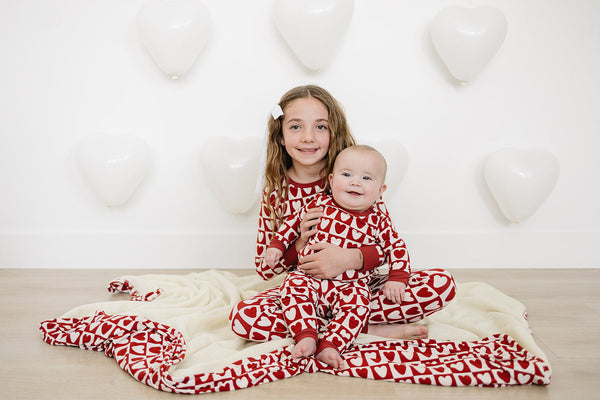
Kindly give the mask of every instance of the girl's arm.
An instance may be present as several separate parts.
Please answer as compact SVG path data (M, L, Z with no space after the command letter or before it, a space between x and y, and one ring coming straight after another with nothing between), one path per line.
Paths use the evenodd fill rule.
M301 219L300 213L295 216L284 221L277 234L272 233L271 222L266 205L266 201L268 201L268 196L264 195L262 199L260 208L257 238L257 250L255 258L255 267L257 272L263 279L268 280L280 274L285 272L297 264L298 255L295 247L294 242L299 235L299 227ZM272 267L265 261L266 250L273 240L277 241L281 244L280 248L283 250L283 255L278 263Z
M315 252L302 258L302 261L300 269L304 272L319 279L330 279L348 270L362 270L369 271L381 265L385 262L385 256L380 246L376 245L364 246L360 248L343 248L331 243L315 243L310 248Z
M264 259L267 247L271 240L272 234L270 216L267 206L270 195L263 193L259 210L257 236L256 244L255 267L256 271L264 280L268 280L286 271L280 262L274 269L268 266Z

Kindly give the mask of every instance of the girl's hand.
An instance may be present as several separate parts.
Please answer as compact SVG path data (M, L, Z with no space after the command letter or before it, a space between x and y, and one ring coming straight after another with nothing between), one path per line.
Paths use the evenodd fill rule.
M269 248L266 250L265 257L265 261L271 268L275 267L280 260L283 254L282 251L276 248Z
M323 214L323 207L316 207L314 208L308 209L302 220L300 224L300 237L296 240L295 245L297 252L308 242L309 238L317 232L317 226L320 222L320 218Z
M405 295L406 286L403 282L391 281L387 281L384 286L383 291L384 296L389 300L399 305L401 304L404 299Z
M310 249L315 252L299 259L299 269L304 272L318 279L330 279L335 277L348 270L357 269L362 268L362 254L358 248L342 248L334 244L328 243L317 243L310 246Z

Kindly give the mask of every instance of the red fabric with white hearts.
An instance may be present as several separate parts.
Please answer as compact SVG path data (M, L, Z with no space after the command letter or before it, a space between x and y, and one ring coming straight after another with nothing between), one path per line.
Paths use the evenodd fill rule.
M159 288L143 295L127 280L114 280L109 283L108 290L111 293L130 293L130 301L151 301L160 296L163 291Z
M312 336L319 343L315 355L322 351L324 347L332 347L342 353L349 348L366 325L369 313L370 291L366 281L346 282L335 280L317 279L298 271L293 271L287 275L284 283L281 287L281 300L283 315L290 334L297 343L305 335ZM319 330L324 331L321 339L316 338Z
M267 205L270 204L279 209L284 219L296 214L316 196L323 191L325 183L323 180L310 183L298 183L288 178L287 186L283 190L288 190L287 196L284 202L278 205L276 200L281 194L276 190L270 193L263 193L261 201L258 220L257 239L255 261L256 272L265 280L271 279L295 266L295 260L292 264L288 264L285 255L279 263L272 268L264 261L264 253L271 240L273 234L271 218L271 214ZM383 264L385 257L379 245L371 245L372 249L376 252L377 256L375 260L365 260L365 265L375 262L370 268ZM379 207L384 207L383 204L378 203Z
M409 280L409 285L406 290L405 299L400 306L388 300L380 293L387 279L387 275L374 275L369 285L373 294L371 298L369 317L369 324L399 323L409 323L416 322L444 308L455 297L456 287L452 277L448 272L441 269L427 269L413 272ZM289 334L281 305L281 295L279 286L261 292L240 302L233 307L230 315L230 319L233 332L242 338L256 342L270 341L276 338L287 338Z
M498 386L532 384L545 385L550 384L550 367L546 362L528 352L507 335L496 335L476 341L437 341L432 339L412 341L382 341L365 344L355 344L343 355L349 367L342 370L334 370L313 358L290 360L290 346L256 357L242 359L218 371L182 377L172 377L168 371L185 357L186 347L182 333L172 328L138 316L108 315L101 311L92 316L83 318L55 319L42 322L40 328L44 341L52 345L77 346L84 349L103 351L106 355L115 359L119 366L137 380L162 391L181 393L198 393L228 391L245 388L286 378L305 372L324 372L336 375L358 377L381 380L447 386Z
M283 251L293 244L300 235L300 225L307 211L312 208L321 207L323 211L316 233L309 238L306 244L299 252L299 256L306 256L314 252L310 249L311 245L318 243L332 243L343 248L359 248L366 245L377 245L381 246L390 270L390 280L406 282L411 273L408 253L404 242L394 227L386 208L382 200L376 203L366 211L362 212L349 211L342 208L337 204L331 195L317 194L314 199L304 206L296 213L286 218L273 236L271 243L268 247L277 247ZM341 280L355 280L369 278L374 271L349 270L332 279Z

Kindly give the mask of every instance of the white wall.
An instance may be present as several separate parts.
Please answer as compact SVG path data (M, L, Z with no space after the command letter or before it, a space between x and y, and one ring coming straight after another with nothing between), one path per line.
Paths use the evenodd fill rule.
M330 66L316 73L305 68L283 42L271 19L271 0L237 1L204 0L213 20L212 39L188 76L173 82L158 69L136 38L135 17L143 0L0 0L0 268L131 267L252 268L256 210L237 216L221 208L197 169L198 156L203 140L211 136L264 137L268 112L284 91L299 84L316 83L328 88L343 104L357 139L396 138L410 153L409 170L397 191L385 198L410 250L414 269L439 265L449 268L600 267L600 254L595 250L600 239L600 157L600 4L597 0L453 1L402 2L356 0L354 15L343 44ZM458 85L438 58L428 36L428 24L441 8L452 6L492 5L501 9L508 19L508 32L501 49L483 71L465 87ZM503 147L542 147L557 155L562 170L555 190L532 217L515 225L504 218L484 183L482 165L489 154ZM107 208L90 189L75 161L75 150L82 139L95 132L135 134L144 139L151 149L153 163L149 176L125 206Z

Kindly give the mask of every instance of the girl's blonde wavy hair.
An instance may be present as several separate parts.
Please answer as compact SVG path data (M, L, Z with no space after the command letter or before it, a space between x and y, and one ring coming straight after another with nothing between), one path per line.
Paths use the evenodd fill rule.
M281 210L281 205L288 196L288 179L287 171L292 165L292 160L285 148L281 143L283 138L282 127L286 108L290 103L299 98L314 98L320 101L327 109L330 135L330 141L325 166L321 172L323 179L332 170L333 164L338 153L345 148L355 144L355 140L351 133L342 107L334 97L326 90L316 85L307 85L293 88L284 94L278 103L283 111L284 115L276 119L269 117L268 128L264 192L269 201L272 193L277 192L274 204L270 201L265 202L270 216L272 230L276 231L278 226L282 223L284 210ZM328 188L328 180L326 180L326 191Z

